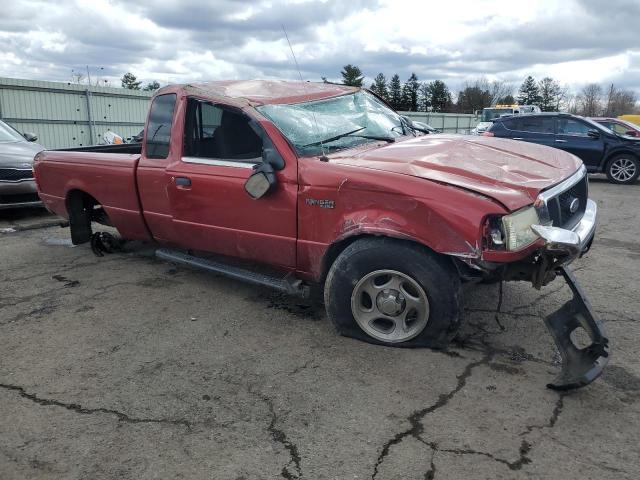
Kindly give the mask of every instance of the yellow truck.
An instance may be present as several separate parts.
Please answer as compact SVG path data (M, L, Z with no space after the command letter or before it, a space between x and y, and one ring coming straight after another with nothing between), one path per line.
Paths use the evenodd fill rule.
M630 115L632 114L628 115L622 115L618 117L619 119L627 121L635 124L639 126L640 126L640 114L636 114Z

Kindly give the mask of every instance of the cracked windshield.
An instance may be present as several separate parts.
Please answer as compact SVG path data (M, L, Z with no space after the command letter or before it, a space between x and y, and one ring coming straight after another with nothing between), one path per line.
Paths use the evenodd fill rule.
M348 148L367 142L384 140L391 141L406 133L406 127L401 117L371 95L365 92L352 93L327 100L288 105L266 105L256 108L273 122L294 145L299 154L303 156L319 155L325 152Z

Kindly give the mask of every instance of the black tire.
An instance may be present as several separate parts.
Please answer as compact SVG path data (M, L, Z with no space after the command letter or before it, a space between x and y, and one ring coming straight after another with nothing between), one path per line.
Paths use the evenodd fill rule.
M629 154L620 154L613 157L607 162L606 171L607 178L611 183L618 184L632 184L637 180L640 173L640 162L637 157Z
M331 267L326 278L324 297L328 316L340 334L371 343L399 347L426 347L438 349L446 348L457 332L460 326L459 304L460 288L460 278L450 259L439 255L418 244L387 238L365 238L354 242L341 253ZM428 320L423 330L414 337L400 343L391 343L379 340L366 333L357 323L352 312L351 297L359 281L369 274L379 270L391 270L399 272L416 281L426 294L429 304Z

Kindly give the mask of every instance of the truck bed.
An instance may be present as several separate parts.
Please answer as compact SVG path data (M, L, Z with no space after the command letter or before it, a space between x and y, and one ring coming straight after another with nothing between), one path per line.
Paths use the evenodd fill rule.
M135 154L140 155L142 150L142 143L130 143L128 144L106 145L98 145L79 147L64 148L52 150L52 151L83 152L106 153L112 153Z
M85 147L81 149L45 151L38 155L34 164L34 170L38 184L40 196L47 208L65 218L69 218L68 205L69 199L80 192L91 197L97 204L102 206L110 222L124 237L132 239L149 240L150 236L144 221L137 190L136 169L140 157L140 153L122 153L126 146L131 149L134 145Z

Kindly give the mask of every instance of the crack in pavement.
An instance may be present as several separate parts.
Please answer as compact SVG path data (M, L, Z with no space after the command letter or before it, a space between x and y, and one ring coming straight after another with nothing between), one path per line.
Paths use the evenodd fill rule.
M488 452L471 449L450 449L440 448L436 442L428 442L420 438L419 440L430 448L435 452L451 453L457 455L476 455L486 457L494 461L505 465L511 470L515 471L532 462L528 455L533 447L532 443L522 438L519 450L519 458L513 462L496 456ZM553 428L556 424L564 406L564 397L570 394L566 392L561 392L556 402L551 415L547 423L543 425L528 425L523 432L519 434L520 437L528 435L534 430L540 430L548 428ZM432 458L432 466L433 464L433 456ZM427 472L431 472L433 468Z
M479 451L471 449L444 449L439 447L437 443L433 442L422 442L431 448L435 452L451 453L457 455L474 455L483 456L491 459L492 460L505 465L511 470L516 471L521 469L525 465L531 463L531 459L526 455L532 450L532 444L523 439L519 449L519 458L515 461L511 462L496 456L488 452Z
M273 399L264 393L257 390L253 383L237 381L228 376L223 376L224 380L230 384L235 385L246 390L248 393L261 400L267 407L271 418L267 430L273 441L283 446L289 455L289 460L281 469L280 476L287 480L298 480L303 478L301 463L301 458L298 446L290 440L282 428L275 427L279 419L276 410Z
M457 383L454 389L446 394L441 394L434 405L413 412L407 419L412 427L402 432L398 433L384 444L376 462L372 476L372 480L377 477L381 465L389 454L391 447L400 443L406 437L410 436L431 448L433 452L430 468L423 477L429 480L434 480L436 470L434 460L435 452L442 452L460 455L477 455L484 456L505 465L511 470L519 470L525 465L532 462L528 455L533 448L533 444L522 438L519 449L519 456L517 460L511 461L495 456L491 453L470 449L442 449L434 442L428 442L421 437L424 432L424 426L422 422L426 416L443 407L466 385L467 379L471 376L473 369L481 365L488 365L496 355L503 355L512 353L506 350L498 348L488 343L486 339L490 332L480 326L475 326L482 334L475 350L483 353L483 357L479 360L469 363L457 378ZM555 404L551 416L545 425L528 425L520 437L530 434L534 429L553 428L556 424L564 406L564 397L569 393L561 392ZM532 358L531 361L547 362Z
M432 455L431 457L429 470L426 471L423 478L425 480L434 480L435 476L437 470L435 464L435 450L432 449Z
M399 444L405 438L410 436L423 443L421 435L424 431L424 426L421 422L426 416L447 405L450 400L466 385L467 380L471 375L474 368L481 365L485 365L489 363L492 357L491 352L486 352L481 359L467 364L462 373L456 377L457 383L453 390L445 394L441 394L436 402L428 407L413 412L407 419L410 423L411 427L404 431L398 433L384 444L375 464L372 480L378 475L380 466L388 455L392 446Z
M34 394L29 393L22 387L9 384L0 383L0 388L16 392L22 397L42 406L55 406L63 408L76 413L88 415L97 414L104 414L117 416L118 420L126 423L137 424L163 424L184 426L191 432L192 424L188 421L183 419L145 418L132 417L122 412L116 410L104 408L86 408L78 404L62 402L54 399L49 399L41 398Z
M253 395L259 398L267 405L271 418L270 422L267 429L273 441L283 446L289 454L290 459L282 468L280 475L287 480L294 480L303 478L301 466L301 457L297 445L289 440L285 432L276 426L278 418L273 400L268 396L263 393L255 391L250 384L246 386L247 391Z
M542 294L535 298L530 304L526 305L521 305L515 306L512 310L513 312L517 312L528 308L537 307L542 301L555 294L562 290L564 286L559 286L558 288Z
M540 430L548 428L553 428L556 424L558 420L559 416L562 411L564 407L564 398L570 394L570 392L558 392L558 398L555 404L551 415L547 423L542 425L530 425L526 426L526 430L518 435L523 436L530 434L534 430Z

